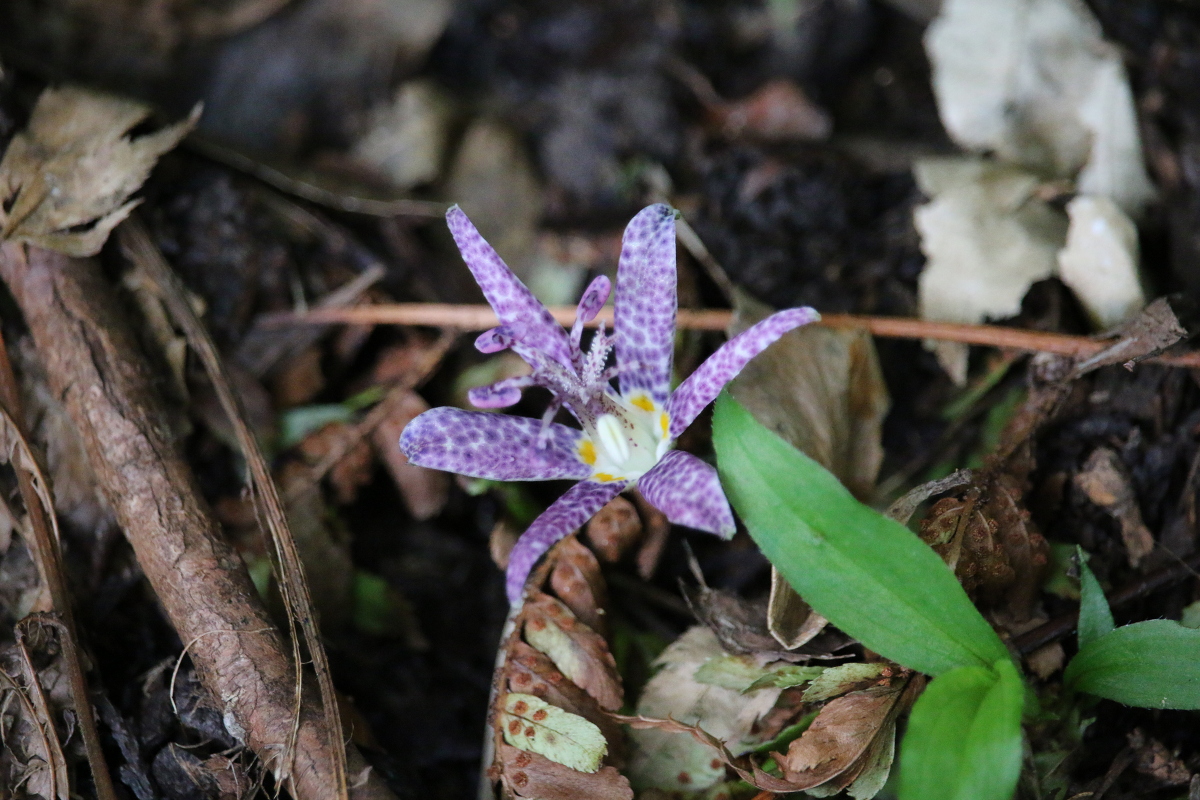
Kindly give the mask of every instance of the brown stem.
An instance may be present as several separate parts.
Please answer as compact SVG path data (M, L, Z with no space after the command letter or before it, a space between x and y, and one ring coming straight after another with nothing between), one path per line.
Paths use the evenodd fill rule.
M22 311L47 374L51 391L60 398L83 440L101 490L130 543L149 582L183 642L192 644L189 652L200 679L214 697L231 732L278 773L290 766L279 762L292 734L294 673L284 641L264 609L240 557L225 540L170 429L162 399L116 295L93 262L10 241L0 246L0 273ZM306 694L290 776L293 792L299 800L324 800L336 796L330 747L341 745L340 731L327 731L313 698ZM374 780L361 788L378 797L390 796Z
M1043 352L1080 357L1091 356L1107 348L1110 344L1084 336L984 325L938 322L907 318L844 314L825 314L817 324L834 328L860 328L883 338L931 339L1033 352ZM456 328L465 331L482 331L498 325L498 320L490 306L425 303L401 303L358 306L272 314L262 317L262 326L282 327L294 325L328 323L415 325ZM727 330L733 313L726 310L701 310L679 309L677 323L680 328L700 330ZM1146 361L1185 367L1200 367L1200 351L1158 356ZM557 321L568 327L574 319L575 307L555 306L549 309ZM589 325L596 326L602 321L611 328L613 320L612 307L605 307Z

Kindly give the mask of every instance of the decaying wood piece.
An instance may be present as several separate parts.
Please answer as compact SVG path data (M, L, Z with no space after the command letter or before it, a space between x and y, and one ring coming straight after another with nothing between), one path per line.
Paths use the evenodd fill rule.
M293 731L294 674L283 639L266 613L240 558L223 536L171 434L154 379L112 289L94 262L8 241L0 246L0 273L23 312L54 393L61 399L81 436L101 488L150 583L184 644L205 686L214 694L229 731L257 754L276 774L288 774L293 793L301 800L326 800L337 795L331 747L341 747L341 731L327 731L312 695L305 694L292 764L280 763ZM350 751L348 769L352 798L388 798L392 795L364 765L357 752Z

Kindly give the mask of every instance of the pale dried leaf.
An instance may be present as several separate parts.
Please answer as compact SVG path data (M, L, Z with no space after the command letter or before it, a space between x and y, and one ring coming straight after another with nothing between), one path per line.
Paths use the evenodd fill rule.
M0 220L1 238L28 242L79 257L94 255L103 245L112 229L139 203L128 199L139 188L160 156L172 148L191 130L200 115L198 106L186 120L133 139L129 133L149 116L152 109L141 104L75 87L47 88L38 100L27 128L13 139L0 165L0 207L10 209Z
M1103 39L1100 25L1081 0L946 0L937 19L927 28L926 46L933 68L933 85L942 121L953 138L965 148L996 154L1001 160L1021 165L1052 178L1076 178L1081 192L1108 196L1133 217L1155 194L1145 170L1135 108L1119 51Z
M1077 296L1094 323L1100 328L1109 328L1125 321L1138 312L1146 303L1138 272L1139 251L1136 226L1118 206L1105 196L1080 195L1066 206L1070 220L1065 247L1058 253L1059 277Z
M1136 495L1127 472L1118 454L1108 447L1101 447L1092 452L1082 469L1074 478L1075 485L1095 504L1103 509L1118 522L1130 566L1136 569L1143 557L1150 554L1154 547L1154 538L1142 519Z
M388 180L395 189L403 190L431 182L438 177L444 158L454 114L450 100L431 80L419 79L404 83L398 88L392 101L370 112L367 131L354 145L351 152L357 161L372 168Z
M598 727L584 718L551 705L533 695L510 692L506 697L500 719L505 741L514 747L538 754L572 769L587 773L597 772L607 751L607 741Z
M749 694L700 683L694 677L698 668L708 660L725 655L715 634L708 627L697 626L689 630L667 648L654 663L662 668L647 684L637 706L638 714L645 717L670 718L686 725L696 725L727 746L734 755L744 753L756 744L751 733L756 721L774 706L779 694L779 689L766 689ZM693 737L655 728L631 731L632 750L628 775L638 789L699 790L723 780L725 766L721 753Z
M617 710L623 702L623 691L614 659L602 637L577 619L563 603L546 595L541 595L525 606L524 639L536 649L546 654L564 675L589 694L605 709Z
M913 167L921 189L932 201L914 210L914 220L927 261L919 280L919 311L921 319L974 324L1018 314L1022 298L1033 283L1056 273L1058 252L1066 238L1067 218L1035 195L1039 180L1028 172L967 157L921 159ZM933 347L944 369L957 384L965 383L967 347L958 343L938 342Z

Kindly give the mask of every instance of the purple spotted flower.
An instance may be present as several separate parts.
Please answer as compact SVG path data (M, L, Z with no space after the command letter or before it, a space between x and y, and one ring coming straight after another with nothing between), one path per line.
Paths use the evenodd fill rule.
M779 311L727 342L674 391L670 391L677 302L674 211L662 203L645 208L627 225L619 262L612 334L601 323L586 352L580 346L583 326L597 315L610 294L610 281L602 275L590 284L579 304L574 325L568 333L504 263L457 206L447 213L448 224L463 257L501 323L478 338L475 346L485 354L511 348L532 367L532 374L472 390L469 400L479 408L502 408L518 402L523 389L534 385L551 391L552 402L541 420L441 407L422 413L405 428L399 446L412 464L500 481L574 479L579 481L530 525L510 554L506 584L510 602L518 603L533 565L553 544L577 528L622 491L636 484L645 498L675 523L728 537L736 527L715 469L695 456L671 449L675 440L748 361L789 330L819 319L810 307ZM563 406L579 421L580 430L552 422ZM610 352L615 350L615 368L608 365Z

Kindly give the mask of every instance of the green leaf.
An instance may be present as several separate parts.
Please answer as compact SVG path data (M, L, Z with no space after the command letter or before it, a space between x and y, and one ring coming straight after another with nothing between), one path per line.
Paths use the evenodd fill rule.
M745 692L760 679L768 674L765 669L755 664L753 657L738 655L725 655L712 658L702 664L694 674L694 680L699 683L706 684L741 692Z
M533 695L510 692L505 698L504 708L500 716L505 741L515 747L542 755L551 760L581 772L592 773L598 770L607 751L607 742L599 728L589 720L549 704Z
M905 666L935 676L963 666L987 667L1010 656L997 635L980 615L947 565L911 531L858 502L829 472L758 423L726 392L716 403L713 432L722 484L762 552L816 611L874 651Z
M1080 607L1078 627L1078 642L1081 649L1086 645L1113 631L1116 624L1101 586L1086 562L1087 555L1077 545L1076 549L1080 571Z
M902 745L899 780L899 800L1008 800L1013 794L1020 772L1022 755L1021 722L1024 694L1021 680L1012 662L1007 657L991 667L969 666L951 670L931 682L914 706Z
M1200 643L1200 630L1186 628L1171 620L1151 620L1117 628L1083 645L1065 671L1064 679L1066 687L1133 706L1193 710L1200 709Z
M881 675L886 665L873 663L849 663L826 669L805 691L802 698L805 702L818 702L827 700L850 691L857 684L878 679Z
M788 665L763 675L743 691L748 692L768 687L783 688L788 688L801 685L817 678L826 671L826 667L814 666L806 666Z

